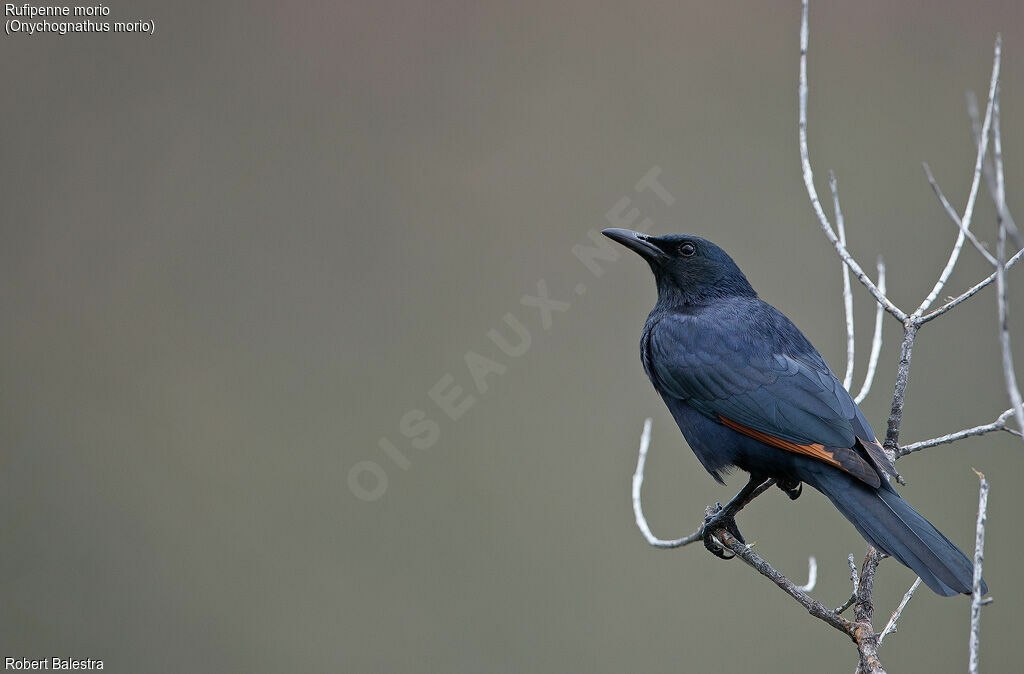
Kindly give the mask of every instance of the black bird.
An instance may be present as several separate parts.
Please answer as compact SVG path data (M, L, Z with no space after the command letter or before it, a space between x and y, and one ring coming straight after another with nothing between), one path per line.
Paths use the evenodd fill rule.
M910 568L935 592L944 596L972 592L973 566L965 554L899 496L886 476L898 476L860 409L816 349L788 318L760 298L730 256L712 242L693 235L651 236L624 229L604 229L603 234L641 255L649 264L655 278L659 297L644 326L641 343L642 365L698 459L718 482L733 467L751 473L747 486L713 519L742 540L732 516L756 487L772 477L795 500L803 482L824 494L870 544Z

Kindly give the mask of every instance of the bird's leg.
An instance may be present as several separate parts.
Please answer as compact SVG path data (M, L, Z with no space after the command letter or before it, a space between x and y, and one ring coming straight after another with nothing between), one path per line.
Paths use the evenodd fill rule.
M791 500L796 500L802 494L802 482L798 481L781 481L776 484L782 491L788 495Z
M748 483L723 507L719 502L708 508L703 527L703 541L706 548L715 555L723 559L731 559L734 555L726 555L714 534L719 529L724 528L738 540L745 545L745 540L739 531L735 521L735 515L758 494L762 492L761 486L765 485L766 480L763 476L751 475Z

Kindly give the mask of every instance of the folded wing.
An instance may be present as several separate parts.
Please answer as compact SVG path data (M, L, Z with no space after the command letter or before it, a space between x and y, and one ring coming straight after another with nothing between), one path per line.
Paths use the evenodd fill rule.
M878 470L896 474L855 402L816 350L784 316L768 306L773 314L766 316L776 324L765 327L765 334L753 336L744 331L729 331L727 327L684 316L667 316L652 328L644 350L644 365L667 393L683 400L706 416L776 448L809 456L839 468L876 488L880 485Z

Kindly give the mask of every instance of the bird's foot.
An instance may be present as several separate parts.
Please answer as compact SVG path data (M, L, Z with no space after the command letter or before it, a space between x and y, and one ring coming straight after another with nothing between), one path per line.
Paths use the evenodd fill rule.
M706 510L706 515L703 527L703 541L707 550L719 558L729 560L736 555L727 551L715 535L716 531L724 528L741 543L745 544L745 540L739 531L732 511L722 507L717 501L714 506L709 506Z
M802 494L802 482L798 481L779 481L775 484L792 500L796 500Z

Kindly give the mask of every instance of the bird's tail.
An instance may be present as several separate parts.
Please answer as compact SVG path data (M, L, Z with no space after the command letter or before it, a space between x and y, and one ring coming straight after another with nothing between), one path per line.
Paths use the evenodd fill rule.
M939 595L971 594L973 582L973 565L967 556L886 484L877 490L837 471L818 474L810 484L824 494L853 525L862 536L877 549L896 559L916 573L926 585ZM989 591L983 580L981 584L983 595Z

